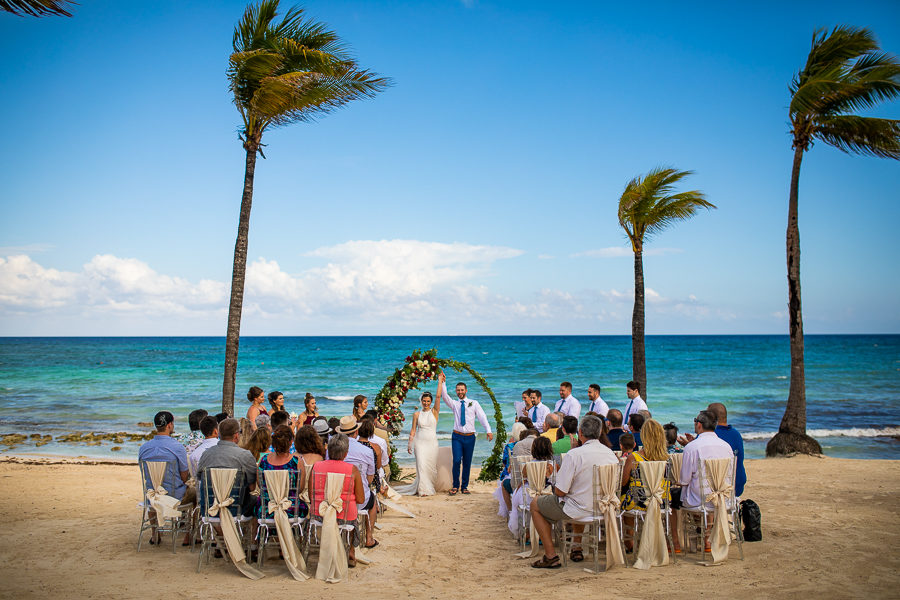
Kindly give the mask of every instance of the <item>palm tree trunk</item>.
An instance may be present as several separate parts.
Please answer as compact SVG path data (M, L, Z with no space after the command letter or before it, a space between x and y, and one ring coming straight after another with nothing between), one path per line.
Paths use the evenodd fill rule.
M644 338L645 324L645 294L642 261L642 247L634 250L634 279L635 283L633 315L632 322L633 380L640 385L640 392L643 398L647 400L645 342Z
M802 321L800 271L800 249L798 215L798 190L800 170L804 149L803 145L798 145L795 149L790 188L788 219L786 238L787 274L789 293L788 301L791 361L789 394L784 415L777 434L768 442L766 452L768 456L796 453L821 453L821 446L812 438L806 434L806 409L803 326Z
M238 229L234 252L232 283L226 337L225 366L222 403L222 411L234 416L234 405L237 361L238 357L240 330L247 258L249 231L249 223L252 201L256 159L258 148L258 139L254 142L249 139L245 144L246 154L245 175Z

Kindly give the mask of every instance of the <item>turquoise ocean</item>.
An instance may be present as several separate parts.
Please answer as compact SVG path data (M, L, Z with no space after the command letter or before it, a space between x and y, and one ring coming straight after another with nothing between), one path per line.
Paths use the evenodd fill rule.
M241 339L235 412L242 417L248 406L244 393L252 385L284 393L288 411L301 412L306 391L316 395L321 415L349 415L355 394L366 394L371 400L412 350L436 348L439 357L464 361L483 374L501 404L508 428L513 420L513 403L528 386L542 390L546 405L558 400L558 383L569 380L585 411L588 384L599 383L604 400L612 407L625 408L625 384L631 377L631 345L629 336L441 336L435 337L245 337ZM141 432L138 422L149 422L157 410L169 410L176 415L176 433L188 431L187 414L197 408L220 412L225 339L212 337L68 338L0 338L0 433L59 434L77 432ZM682 431L692 431L692 418L711 401L726 403L730 423L743 433L748 457L763 457L766 441L777 431L788 393L789 349L787 336L649 336L646 341L649 407L657 421L674 421ZM806 337L806 371L809 432L822 443L826 455L850 458L900 458L900 335L811 335ZM115 453L111 441L95 446L52 442L39 448L30 442L3 451L17 455L42 454L136 458L138 443L126 443ZM406 403L406 429L397 442L401 465L415 464L406 451L406 437L418 394L412 392ZM468 381L471 397L482 402L490 416L490 400L475 383L455 373L447 375L450 382ZM448 445L453 419L445 407L438 424L440 443ZM491 446L481 435L476 447L476 463L489 454ZM423 388L434 391L434 382Z

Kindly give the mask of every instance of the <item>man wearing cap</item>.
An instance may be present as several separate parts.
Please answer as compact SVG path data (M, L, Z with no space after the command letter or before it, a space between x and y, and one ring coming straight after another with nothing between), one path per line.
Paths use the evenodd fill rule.
M354 416L341 417L338 432L347 435L349 439L348 453L343 461L356 466L365 482L365 503L358 508L369 511L370 517L367 521L365 548L372 548L379 544L373 537L375 514L374 506L375 502L375 496L370 488L376 471L375 456L373 450L358 441L359 424Z
M487 440L492 441L493 435L485 414L478 402L467 398L467 387L465 383L458 383L455 390L457 398L451 398L447 391L445 374L441 372L439 376L440 385L439 391L454 414L454 429L451 440L453 460L453 467L452 472L453 486L448 495L454 495L461 490L463 494L469 494L468 486L472 459L476 439L474 423L476 419L480 422L487 432ZM462 477L460 480L460 467L462 467Z
M163 480L162 485L169 495L182 501L183 505L196 503L196 492L194 488L187 488L186 483L190 477L190 470L186 451L184 446L172 437L174 429L174 415L167 411L160 411L154 417L154 424L156 431L154 438L145 443L140 447L138 457L139 462L148 461L162 461L176 464L177 473L167 468ZM151 532L150 544L158 543L154 526Z

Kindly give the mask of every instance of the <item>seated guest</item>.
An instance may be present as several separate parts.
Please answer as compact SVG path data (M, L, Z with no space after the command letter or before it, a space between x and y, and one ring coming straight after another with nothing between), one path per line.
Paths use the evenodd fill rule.
M328 440L333 431L329 424L328 420L323 417L316 418L311 425L313 429L320 438L324 449L327 444ZM298 428L299 433L300 428Z
M581 519L590 518L593 513L593 470L598 465L617 464L618 460L611 450L598 442L602 429L601 420L587 415L580 423L579 432L580 447L571 449L563 458L553 490L553 495L541 496L533 500L531 506L531 515L544 549L544 556L531 565L535 568L559 568L561 563L555 548L551 524L564 518ZM575 562L583 561L583 554L580 548L574 548L570 558ZM573 525L574 533L580 533L583 529L583 525ZM564 505L559 499L565 499Z
M197 500L195 490L186 486L190 473L187 456L184 446L172 437L174 429L174 415L167 411L160 411L155 415L153 420L156 431L156 435L139 448L138 461L161 461L175 463L176 472L172 472L167 468L163 478L162 485L169 495L181 501L183 505L192 504ZM150 544L156 544L160 542L154 525L151 529ZM155 511L151 511L151 522L156 524ZM147 483L151 485L149 472L145 472Z
M264 414L260 414L256 417L253 430L261 428L267 429L270 433L273 429L271 423L271 419L270 415Z
M531 456L533 461L549 461L547 468L546 476L548 479L554 470L553 455L552 445L549 439L542 437L537 437L532 447L532 454ZM523 480L527 480L527 472L523 466Z
M218 423L215 417L207 415L199 422L200 430L204 436L204 440L188 455L191 476L196 478L198 464L204 452L210 447L218 444Z
M329 438L339 431L340 423L340 418L336 417L332 417L327 419L327 423L331 431L329 434Z
M373 493L372 486L376 471L374 451L358 441L359 424L353 416L347 416L340 419L339 432L349 437L347 455L345 461L357 467L364 481L365 492L364 503L360 508L369 511L375 506L375 493ZM374 548L378 543L373 536L373 518L367 520L368 525L366 533L365 548ZM370 516L375 512L371 511Z
M327 453L329 458L313 465L311 480L317 481L313 491L312 504L316 514L319 514L319 505L324 501L325 495L324 485L327 480L327 473L339 473L345 475L344 484L341 495L343 502L342 510L337 514L337 518L349 521L355 521L357 517L357 506L365 501L365 487L360 472L356 466L346 461L349 449L349 439L345 434L337 433L328 441ZM356 567L355 552L355 543L351 543L348 558L349 567Z
M616 451L621 450L619 442L620 436L625 433L623 426L622 413L617 409L609 409L607 416L607 420L609 424L609 428L607 435L611 445L611 450Z
M558 433L561 423L561 417L560 413L553 412L555 413L550 413L545 417L544 424L544 430L541 436L546 438L551 441L551 444L559 439Z
M390 457L388 444L386 440L378 435L377 423L376 419L367 413L363 420L371 421L373 428L372 434L367 437L368 441L374 445L380 448L380 463L376 464L381 482L386 485L387 481L384 470L390 463ZM360 437L366 437L361 434Z
M631 415L628 424L629 428L634 437L635 444L638 448L643 445L641 439L640 432L645 420L644 416L639 413L635 413Z
M256 505L256 498L250 493L256 488L257 478L257 463L253 456L248 450L240 448L237 443L240 438L240 427L237 420L229 418L219 423L219 440L217 444L207 449L200 458L198 465L198 476L201 480L206 469L213 468L230 468L237 469L244 474L245 488L240 499L241 514L245 516L253 516Z
M667 445L667 452L670 454L682 453L683 449L677 444L678 432L678 428L673 421L663 426L665 433Z
M565 454L573 447L577 447L577 440L578 418L568 415L562 419L562 428L565 435L554 443L552 447L553 454Z
M274 450L262 457L259 463L259 471L274 470L288 470L293 471L290 478L289 497L293 505L288 511L289 515L294 516L294 511L299 510L299 517L306 517L308 513L308 506L297 495L304 490L306 483L304 464L292 453L291 448L293 444L294 434L289 426L282 424L277 427L272 434L272 443ZM268 508L269 496L264 477L261 473L259 482L261 495L260 511L257 515L258 518L266 516Z
M217 423L221 423L221 422L226 419L230 417L229 416L227 412L220 412L215 415L215 417L217 421Z
M642 409L636 412L639 412L637 413L643 416L645 422L650 419L652 418L651 412L646 409Z
M631 510L646 511L648 495L638 465L645 461L664 461L668 459L663 428L657 421L651 419L645 422L641 430L644 434L644 444L642 449L629 454L624 464L621 484L624 490L621 500L623 510ZM669 500L669 483L668 479L663 479L662 483L664 498ZM627 514L624 518L626 527L634 528L634 517ZM626 549L630 551L632 547L632 540L627 540Z
M309 473L312 466L316 463L325 459L325 445L313 426L302 426L298 430L295 436L294 441L295 452L303 463L306 472Z
M200 430L199 424L202 419L208 415L207 411L203 409L197 409L189 413L188 422L190 432L187 434L183 434L179 437L178 441L184 445L188 454L202 442L204 438Z
M376 409L373 408L366 410L364 417L368 417L374 420L375 428L375 435L383 440L388 441L390 437L390 432L380 419Z
M258 463L260 457L268 453L272 442L272 438L268 429L264 427L260 427L254 431L250 438L242 447L250 452Z
M703 487L700 481L700 470L702 461L709 459L726 458L733 458L734 454L730 445L716 435L717 418L715 414L707 410L702 410L694 420L697 437L692 439L684 448L682 466L679 481L683 486L681 496L681 504L688 507L699 507L705 500L703 493Z
M635 442L634 435L630 433L623 433L619 438L620 449L622 458L625 459L634 451L636 446Z
M508 443L504 447L502 455L502 460L503 468L500 477L501 488L504 501L507 507L507 510L511 510L511 495L513 491L511 487L510 468L512 451L521 434L526 429L522 422L516 421L511 428L511 432Z
M534 438L539 437L540 433L535 429L525 429L520 436L520 441L515 444L512 451L512 456L518 457L521 456L531 456L531 448L535 440Z
M717 436L725 441L732 447L733 451L737 458L736 463L736 470L734 483L736 496L741 496L747 479L744 464L744 453L743 440L741 435L737 430L727 423L727 410L723 403L713 403L708 406L707 410L713 413L717 419L717 426L715 432Z
M272 432L278 427L282 425L286 425L290 426L290 415L286 411L280 410L275 410L270 415L270 428Z

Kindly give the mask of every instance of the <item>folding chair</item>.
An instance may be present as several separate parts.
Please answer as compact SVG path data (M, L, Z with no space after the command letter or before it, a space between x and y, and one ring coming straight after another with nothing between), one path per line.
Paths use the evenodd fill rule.
M694 507L682 506L680 510L684 516L683 524L684 552L688 551L694 541L701 555L701 561L706 560L706 541L712 517L715 513L715 507L704 501L700 506ZM732 457L729 461L724 484L730 489L726 502L729 522L729 534L737 544L740 559L744 560L742 545L743 540L739 512L739 505L736 499L734 487L734 478L736 466L736 457ZM724 460L722 459L708 459L700 461L698 475L700 484L701 498L706 498L712 490L713 486L708 475L708 463L713 460Z
M261 568L264 562L265 550L270 542L274 541L278 546L278 537L274 516L268 512L269 496L264 472L259 469L257 479L260 491L261 507L257 518L258 528L257 534L258 554L257 565ZM300 516L300 500L298 491L300 480L300 470L288 470L288 475L290 482L290 489L288 497L291 501L291 508L287 511L292 531L296 530L296 541L302 543L302 528L307 518Z
M180 508L180 503L173 498L166 504L172 504L171 516L166 516L161 526L157 515L150 517L150 511L155 512L151 504L151 498L157 494L167 496L175 489L176 481L180 481L177 460L169 461L139 461L139 467L141 478L142 501L138 505L142 513L137 546L137 551L141 551L143 531L155 529L160 535L164 533L172 533L172 552L176 553L176 544L179 532L187 532L191 527L193 511ZM151 468L160 469L159 465L165 465L162 475L156 483L151 476Z
M306 523L306 533L304 537L305 542L302 549L304 560L308 559L311 548L318 548L320 544L320 534L323 523L323 516L319 511L319 507L324 496L325 485L327 480L328 473L313 471L309 481L309 495L310 501L309 513ZM353 542L353 535L358 539L365 536L359 536L360 528L360 510L357 506L357 519L338 518L337 523L347 550ZM355 494L352 485L348 486L344 486L350 488L341 494L341 498L344 504L346 515L346 508L350 502L355 503ZM345 478L350 476L345 474Z
M245 481L242 470L238 469L229 497L233 500L232 504L226 508L220 509L216 516L209 516L209 507L216 503L210 479L211 468L203 470L198 489L198 501L201 545L198 559L197 572L201 571L204 555L209 563L212 553L214 543L219 550L224 551L225 547L224 540L220 532L222 518L230 518L234 520L245 547L245 553L249 553L249 535L245 530L246 524L252 522L252 517L242 516L241 511L241 500L245 492Z

